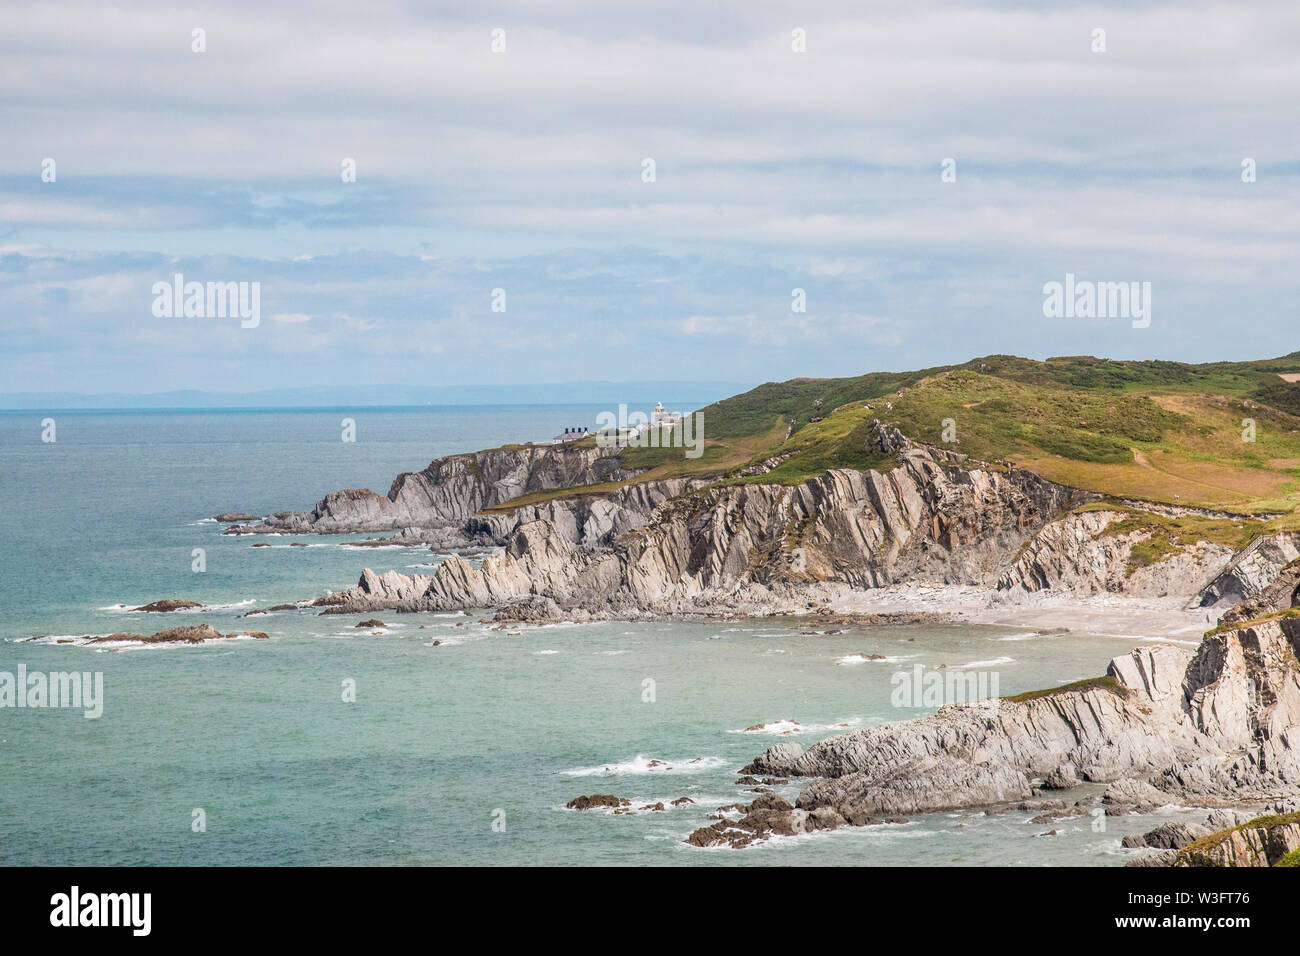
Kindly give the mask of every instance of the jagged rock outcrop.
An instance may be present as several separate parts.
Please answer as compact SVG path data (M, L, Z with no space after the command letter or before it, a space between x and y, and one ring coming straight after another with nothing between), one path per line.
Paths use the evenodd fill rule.
M795 744L777 745L746 768L750 772L823 777L800 795L799 806L861 804L874 813L908 813L993 804L1030 797L1032 780L1069 766L1074 777L1101 782L1153 774L1174 762L1199 754L1198 738L1190 726L1177 730L1182 676L1191 654L1169 645L1141 649L1111 664L1112 681L1076 691L1064 690L1021 702L995 699L976 705L949 705L933 717L881 725L826 739L805 752ZM1151 736L1152 715L1163 713L1171 733Z
M626 480L638 473L623 466L619 447L582 444L511 446L435 459L424 471L399 474L385 496L366 489L346 489L328 494L309 512L282 512L270 515L258 524L232 526L224 534L281 532L302 533L340 533L385 531L406 528L435 529L461 525L477 512L531 492Z
M997 581L998 590L1021 588L1029 592L1045 590L1067 591L1080 596L1114 592L1135 597L1194 597L1205 581L1221 571L1233 557L1231 548L1202 541L1185 547L1149 566L1133 567L1129 561L1134 545L1149 537L1149 531L1107 533L1110 526L1129 517L1129 513L1114 510L1090 509L1073 512L1046 525Z
M1229 604L1235 605L1245 600L1256 598L1278 580L1283 568L1300 558L1300 535L1285 533L1259 537L1231 559L1224 569L1201 592L1199 606L1209 606Z
M687 837L685 842L697 847L727 847L738 849L778 836L793 836L849 826L866 826L907 823L906 819L894 818L886 820L878 819L849 806L837 808L823 807L810 811L793 807L779 795L770 792L761 794L752 804L735 806L740 815L736 820L725 816L716 822L696 830Z
M468 540L505 542L523 525L536 521L547 521L558 534L571 544L609 546L617 536L648 523L655 508L672 498L708 484L709 478L676 478L630 484L599 495L578 495L510 509L478 514L468 519L462 528Z
M1006 472L972 467L927 447L905 444L895 467L885 472L833 470L795 485L750 483L706 487L663 499L643 525L614 536L609 547L574 545L575 531L563 531L545 517L517 524L503 553L486 558L478 569L453 556L429 576L376 575L366 572L357 586L338 595L341 610L439 610L500 605L532 595L550 597L562 608L680 611L702 608L733 598L744 589L779 590L827 581L868 589L902 581L991 585L1014 554L1053 517L1087 499L1088 495L1047 481L1025 471ZM894 447L906 439L885 434ZM608 541L612 528L595 536Z
M1164 861L1165 865L1180 867L1269 867L1277 865L1287 857L1300 849L1300 812L1257 818L1235 827L1208 835L1180 849L1172 859Z
M1198 824L1178 821L1161 825L1143 834L1126 836L1121 842L1121 846L1128 848L1178 849L1211 834L1209 829Z
M1300 558L1284 566L1273 580L1260 588L1250 597L1229 609L1222 617L1222 621L1229 623L1239 623L1253 620L1295 607L1300 606Z
M870 813L905 813L987 805L1025 798L1035 777L1066 772L1086 781L1119 781L1107 791L1107 804L1148 807L1156 802L1204 798L1243 801L1300 793L1300 618L1282 617L1207 637L1195 652L1167 645L1144 646L1111 661L1107 681L1016 698L945 707L931 717L876 726L824 739L806 751L793 742L774 745L743 772L820 777L798 797L797 806L806 810L848 804Z

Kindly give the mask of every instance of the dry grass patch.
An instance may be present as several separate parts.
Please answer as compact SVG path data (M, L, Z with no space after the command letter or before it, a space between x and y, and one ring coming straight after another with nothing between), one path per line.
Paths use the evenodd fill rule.
M1255 500L1250 494L1225 488L1212 487L1135 461L1124 464L1108 464L1085 462L1054 456L1044 456L1039 458L1017 459L1017 465L1051 481L1108 495L1209 508L1245 508Z

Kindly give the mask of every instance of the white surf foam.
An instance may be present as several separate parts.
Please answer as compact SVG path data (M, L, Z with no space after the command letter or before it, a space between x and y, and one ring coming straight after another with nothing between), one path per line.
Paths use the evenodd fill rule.
M866 663L898 663L917 658L920 654L873 657L859 653L844 656L836 660L836 665L848 666Z
M632 758L592 767L585 767L556 772L561 775L577 777L632 775L655 773L697 773L715 770L727 765L727 761L720 757L697 757L680 760L653 758L640 754Z
M786 719L771 721L738 730L729 730L727 733L768 735L777 736L792 736L827 732L837 730L847 730L860 724L862 718L855 717L846 720L828 724L815 724L803 725L796 721Z
M213 604L190 608L180 608L166 612L137 612L142 614L155 615L178 615L230 611L249 607L258 603L259 599L254 598L231 603ZM152 602L147 601L136 604L117 604L95 608L100 611L136 613L135 608L142 607Z
M984 668L1009 664L1014 663L1014 659L1009 657L1000 657L995 659L969 662L960 665L956 665L956 669L969 669Z

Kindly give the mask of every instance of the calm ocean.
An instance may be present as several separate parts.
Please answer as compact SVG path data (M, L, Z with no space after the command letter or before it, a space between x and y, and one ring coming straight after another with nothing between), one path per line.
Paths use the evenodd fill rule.
M349 550L339 537L223 537L209 516L228 510L304 510L332 489L367 486L383 494L397 472L422 469L435 456L550 436L571 425L593 425L598 407L499 407L0 413L0 670L103 672L103 716L87 720L80 710L0 709L0 862L7 864L676 864L1119 864L1121 832L1094 832L1090 816L1036 826L1026 813L967 812L916 817L909 824L811 835L742 851L692 849L681 842L715 807L750 798L734 772L777 739L809 744L844 724L857 727L927 712L890 707L891 676L916 664L996 668L1003 695L1094 675L1129 642L965 626L876 628L821 635L789 622L592 624L491 631L474 615L378 615L389 625L380 635L352 627L361 618L288 611L241 620L242 612L353 585L362 568L428 571L438 557L417 548ZM23 639L139 631L202 621L222 630L265 630L271 639L113 650ZM609 792L640 805L691 797L683 807L621 816L563 809L568 799ZM120 608L171 596L200 601L215 611L144 616ZM782 719L801 725L788 739L744 728ZM344 417L356 420L356 443L339 440ZM45 416L56 421L57 442L40 441ZM195 547L206 552L206 572L190 570ZM356 702L342 701L345 681L355 682ZM207 832L191 826L201 809Z

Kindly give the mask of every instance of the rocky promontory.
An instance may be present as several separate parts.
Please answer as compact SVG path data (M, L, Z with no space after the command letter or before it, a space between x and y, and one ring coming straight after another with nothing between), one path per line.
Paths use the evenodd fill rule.
M811 813L825 808L869 815L927 812L996 805L1027 798L1040 789L1072 786L1081 781L1110 784L1106 799L1113 809L1150 809L1163 803L1211 805L1300 799L1300 615L1284 610L1267 619L1208 635L1195 651L1168 645L1144 646L1112 660L1105 677L1021 696L945 707L932 717L884 724L826 738L807 750L787 741L771 747L741 772L814 778L797 799L796 807Z
M760 614L804 608L841 596L903 584L971 587L1013 604L1032 594L1105 595L1172 600L1191 606L1221 607L1252 597L1277 580L1290 556L1300 554L1300 534L1261 534L1243 551L1195 536L1165 541L1153 516L1128 502L1110 507L1100 496L1051 482L1028 471L980 462L934 446L909 441L896 430L876 422L867 439L875 453L891 456L885 470L832 469L796 483L678 478L627 484L611 489L478 512L443 530L458 540L502 545L477 565L453 553L429 575L363 572L356 586L329 598L332 613L484 608L533 620L545 608L552 619L682 614ZM1158 540L1158 557L1144 556Z
M557 445L518 445L435 459L424 471L399 474L385 496L368 489L345 489L327 494L310 512L278 512L255 523L234 523L224 534L273 533L344 533L404 530L411 536L456 542L466 539L462 527L473 516L492 525L480 512L529 493L608 482L619 482L635 476L638 472L625 468L620 458L621 449L586 443Z
M617 534L575 535L567 520L532 516L526 507L504 519L499 531L510 529L503 552L487 557L478 568L453 555L430 575L364 572L357 586L331 598L336 613L390 609L409 611L496 607L539 598L550 600L564 613L714 613L721 607L743 612L775 595L794 596L822 583L864 590L907 581L992 587L1020 550L1054 518L1095 496L1046 481L1027 471L989 468L905 439L880 425L874 439L897 453L897 464L886 471L831 470L795 485L772 483L723 483L685 490L670 488L639 492L652 509L639 525ZM572 516L565 501L551 503Z

